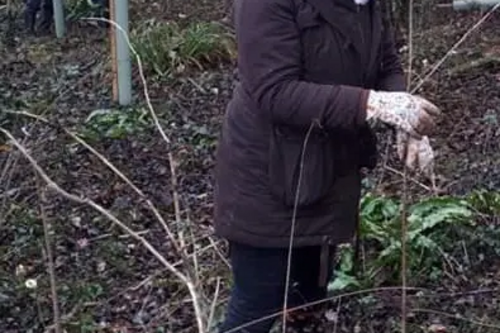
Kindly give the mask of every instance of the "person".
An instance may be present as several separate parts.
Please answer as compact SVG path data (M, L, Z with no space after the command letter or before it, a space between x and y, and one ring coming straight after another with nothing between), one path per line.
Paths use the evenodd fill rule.
M54 13L52 0L25 0L24 21L25 29L32 34L39 33L44 34L49 33L52 25L53 17ZM109 0L83 0L88 2L89 6L96 10L100 11L99 15L109 20ZM36 26L37 16L40 11L42 16L39 24L37 28ZM107 25L100 22L102 27Z
M320 327L321 306L306 306L310 303L317 303L326 297L328 280L332 278L334 256L337 244L351 241L357 228L363 168L373 169L377 161L377 140L370 123L378 121L392 126L397 132L397 151L409 168L429 173L432 169L434 156L428 138L435 128L440 111L435 105L422 97L406 92L405 75L395 45L391 24L385 18L377 0L236 0L234 4L234 20L238 50L238 79L224 117L216 154L214 226L216 235L228 241L232 276L232 288L227 310L219 331L258 333L269 332L277 317L269 318L282 310L286 295L286 308L303 307L299 310L287 312L287 327L296 332L309 332Z
M38 27L39 32L43 33L47 33L50 29L52 23L53 17L53 5L52 0L25 0L24 21L25 27L30 33L34 34L38 30L35 29L37 18L38 11L39 13L40 11L42 15L40 23Z

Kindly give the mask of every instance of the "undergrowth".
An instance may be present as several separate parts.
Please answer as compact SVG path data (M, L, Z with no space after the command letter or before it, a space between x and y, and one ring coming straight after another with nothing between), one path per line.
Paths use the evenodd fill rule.
M185 287L171 274L165 272L151 255L139 251L143 248L128 235L122 234L101 218L60 206L61 202L54 200L50 206L58 216L51 219L58 293L63 316L61 321L67 332L93 332L134 326L148 332L175 332L193 322ZM408 211L409 232L407 236L409 286L424 286L431 291L458 289L462 292L497 284L479 283L474 279L499 280L493 273L481 274L500 253L500 194L496 192L476 191L467 196L428 198L413 204ZM20 188L29 193L18 197L19 188L4 187L1 211L6 213L0 217L0 326L35 332L42 331L52 324L50 284L43 241L44 235L35 190L21 182ZM367 194L361 202L360 255L356 263L353 245L342 246L330 290L335 293L400 284L401 236L401 203L395 199ZM236 50L233 37L220 25L209 22L190 23L182 25L152 19L132 28L131 39L143 62L149 78L169 78L219 65L234 59ZM107 189L101 190L92 183L84 183L83 190L91 190L96 199L123 215L134 228L155 241L155 246L175 264L179 260L151 217L137 213L139 205L130 204L117 182L109 179L92 159L77 170L65 170L65 164L49 163L54 174L70 174L72 178L90 178L103 181ZM136 137L154 128L144 108L98 109L87 116L78 132L89 141L114 140ZM198 238L198 227L192 229L194 235L183 236L194 240L185 247L193 250L193 265L207 294L216 294L221 280L220 295L213 306L219 311L226 300L227 266L221 258L222 249L208 237ZM193 152L211 150L216 144L216 138L204 120L181 127L187 135L177 140ZM381 307L392 305L373 301L378 295L371 293L354 305L339 302L339 306L351 319L371 321ZM490 320L498 317L494 298L492 308L471 314L473 305L448 299L455 316L460 313L487 320L489 311L495 311ZM96 8L85 5L86 0L67 1L70 19L75 20L93 15ZM48 103L42 100L35 106L28 104L29 98L22 96L23 106L11 102L8 90L5 95L3 108L27 109L36 114L37 109L46 109ZM158 174L148 169L127 170L140 175L149 185L161 182L169 173L158 167ZM24 128L17 118L0 111L0 127ZM208 193L191 189L200 181L187 178L183 184L191 192L184 197L203 199ZM168 184L149 194L164 200L161 204L169 210L172 204L167 195L157 192L168 191ZM160 152L145 152L131 144L135 159L155 158ZM384 311L383 322L394 320L400 314L398 309L388 315ZM64 159L72 161L85 154L75 151L74 155L64 155ZM1 136L0 150L14 151ZM486 115L488 122L495 126L494 110ZM31 169L22 174L22 179L30 179L33 175ZM457 328L455 332L478 332L477 326L469 330ZM66 182L65 187L78 191L76 183ZM353 331L349 325L348 329L340 327L339 332ZM459 282L447 289L449 281ZM210 159L204 155L203 159L210 166ZM474 280L465 285L461 284L466 279ZM386 331L373 329L369 326L366 331ZM188 176L200 171L193 169ZM168 163L163 158L161 167ZM354 331L361 326L357 321ZM208 198L206 206L212 208ZM186 212L187 220L192 212Z
M493 221L500 215L500 192L477 191L465 197L450 197L426 198L412 205L408 210L408 232L406 236L408 265L407 269L410 285L431 284L437 282L447 274L463 273L467 269L471 269L489 257L500 254L500 226ZM334 274L335 278L329 286L330 290L335 291L357 288L367 288L399 284L401 269L401 203L394 199L366 194L362 200L360 207L360 234L361 250L358 258L359 265L355 265L355 251L352 245L341 245L339 256L339 264ZM475 251L476 256L473 260L464 257L469 256ZM490 223L482 223L485 216L489 216Z
M80 133L84 138L93 142L103 139L122 139L143 133L144 131L153 129L153 125L147 110L145 109L133 107L126 107L128 108L114 109L102 109L94 110L85 120L80 129Z
M191 68L201 70L232 61L236 55L236 48L233 36L227 32L223 26L217 23L209 22L193 22L184 27L174 22L159 22L153 19L145 22L131 32L132 43L145 65L146 71L160 77L169 76L183 73Z
M486 218L491 222L491 216L498 216L500 212L500 193L477 191L465 197L427 198L412 205L409 210L408 254L408 273L410 286L437 284L448 274L464 274L500 254L500 229L498 225L482 221ZM0 255L4 264L0 264L0 311L8 319L24 317L22 327L41 327L51 321L48 309L49 291L48 275L44 272L42 258L38 258L43 239L39 218L36 212L25 206L13 206L2 228L2 243ZM399 284L401 247L400 240L400 203L394 199L366 194L361 203L361 230L362 252L359 266L354 265L353 246L343 246L340 251L340 261L329 287L332 292L340 292ZM66 276L62 270L58 274L60 281L58 288L62 303L67 312L74 308L77 312L65 326L73 331L76 327L83 332L94 332L99 318L91 313L102 313L101 306L112 296L113 291L106 281L110 275L120 274L130 276L140 276L139 272L134 272L130 256L132 243L126 239L113 237L97 242L92 246L83 239L77 240L75 252L68 257L65 271L69 264L84 267L82 259L94 256L99 259L92 272ZM65 243L65 228L57 227L56 244ZM166 276L159 276L150 282L155 283ZM80 221L72 220L72 225L80 225ZM27 282L35 280L35 287ZM370 301L368 296L363 301Z

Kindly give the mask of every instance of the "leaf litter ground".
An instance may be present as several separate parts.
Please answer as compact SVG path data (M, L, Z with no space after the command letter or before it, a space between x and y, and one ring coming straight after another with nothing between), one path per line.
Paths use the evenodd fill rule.
M185 288L138 243L88 208L72 204L51 192L44 204L53 229L56 272L62 314L68 332L126 329L130 331L194 332L195 326ZM499 104L500 73L499 18L497 13L462 46L424 86L421 92L439 105L445 111L433 143L437 150L438 185L447 193L462 194L476 188L500 189ZM5 110L23 110L47 117L52 123L77 130L92 111L110 106L110 75L107 32L78 24L63 42L47 37L29 37L18 31L2 36L0 48L0 109ZM175 141L175 153L179 157L180 183L183 213L188 223L185 229L196 242L199 275L207 295L213 295L219 276L223 280L221 303L226 300L229 277L224 255L224 244L211 237L212 195L214 152L220 121L233 86L233 66L223 65L214 69L190 72L174 82L149 82L153 102L164 126ZM0 314L0 329L4 332L38 332L51 324L50 294L37 192L37 180L27 161L2 142L0 198ZM179 260L160 226L138 197L115 175L84 148L77 145L56 127L34 122L26 118L2 114L0 119L26 146L44 169L61 187L86 196L107 207L160 250L172 263ZM445 278L425 291L409 294L410 322L415 332L445 326L452 332L492 332L498 330L500 314L497 299L500 277L500 265L494 253L479 247L467 250L472 259L487 256L463 272ZM100 139L91 143L148 195L169 220L174 220L166 145L153 127L146 128L125 139ZM338 332L366 331L387 332L394 330L399 320L399 293L384 291L332 302L333 320ZM429 29L417 29L415 66L418 73L425 73L479 17L478 13L460 14L436 12L428 15ZM144 12L161 19L194 20L223 18L224 3L218 3L214 10L208 2L170 1L169 6L136 4L141 10L133 11L132 19L138 21ZM394 153L390 132L380 128L380 150L385 153L379 167L367 179L368 186L378 194L401 195L401 166ZM411 175L410 190L415 197L430 195L428 181ZM39 284L36 292L25 287L26 278L36 278ZM137 93L142 89L138 77L134 74L134 88ZM144 97L138 97L137 104L144 104ZM8 23L2 18L2 32Z

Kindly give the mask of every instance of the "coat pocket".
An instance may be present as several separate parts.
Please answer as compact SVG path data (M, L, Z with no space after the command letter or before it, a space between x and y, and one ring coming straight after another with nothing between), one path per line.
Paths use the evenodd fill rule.
M333 185L336 173L334 157L335 153L330 137L322 131L312 132L306 141L306 133L299 134L276 126L270 138L269 175L271 193L288 207L294 207L297 193L298 197L297 206L302 207L311 205L323 199L330 191Z

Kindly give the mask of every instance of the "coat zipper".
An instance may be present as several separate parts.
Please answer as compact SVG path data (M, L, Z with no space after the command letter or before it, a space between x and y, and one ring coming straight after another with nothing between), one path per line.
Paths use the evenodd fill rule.
M365 64L366 66L367 59L365 59L366 55L366 47L365 38L361 21L361 5L356 5L357 15L357 25L359 33L361 40L361 46L360 55L363 67ZM365 80L365 76L363 73L361 79L363 83Z

